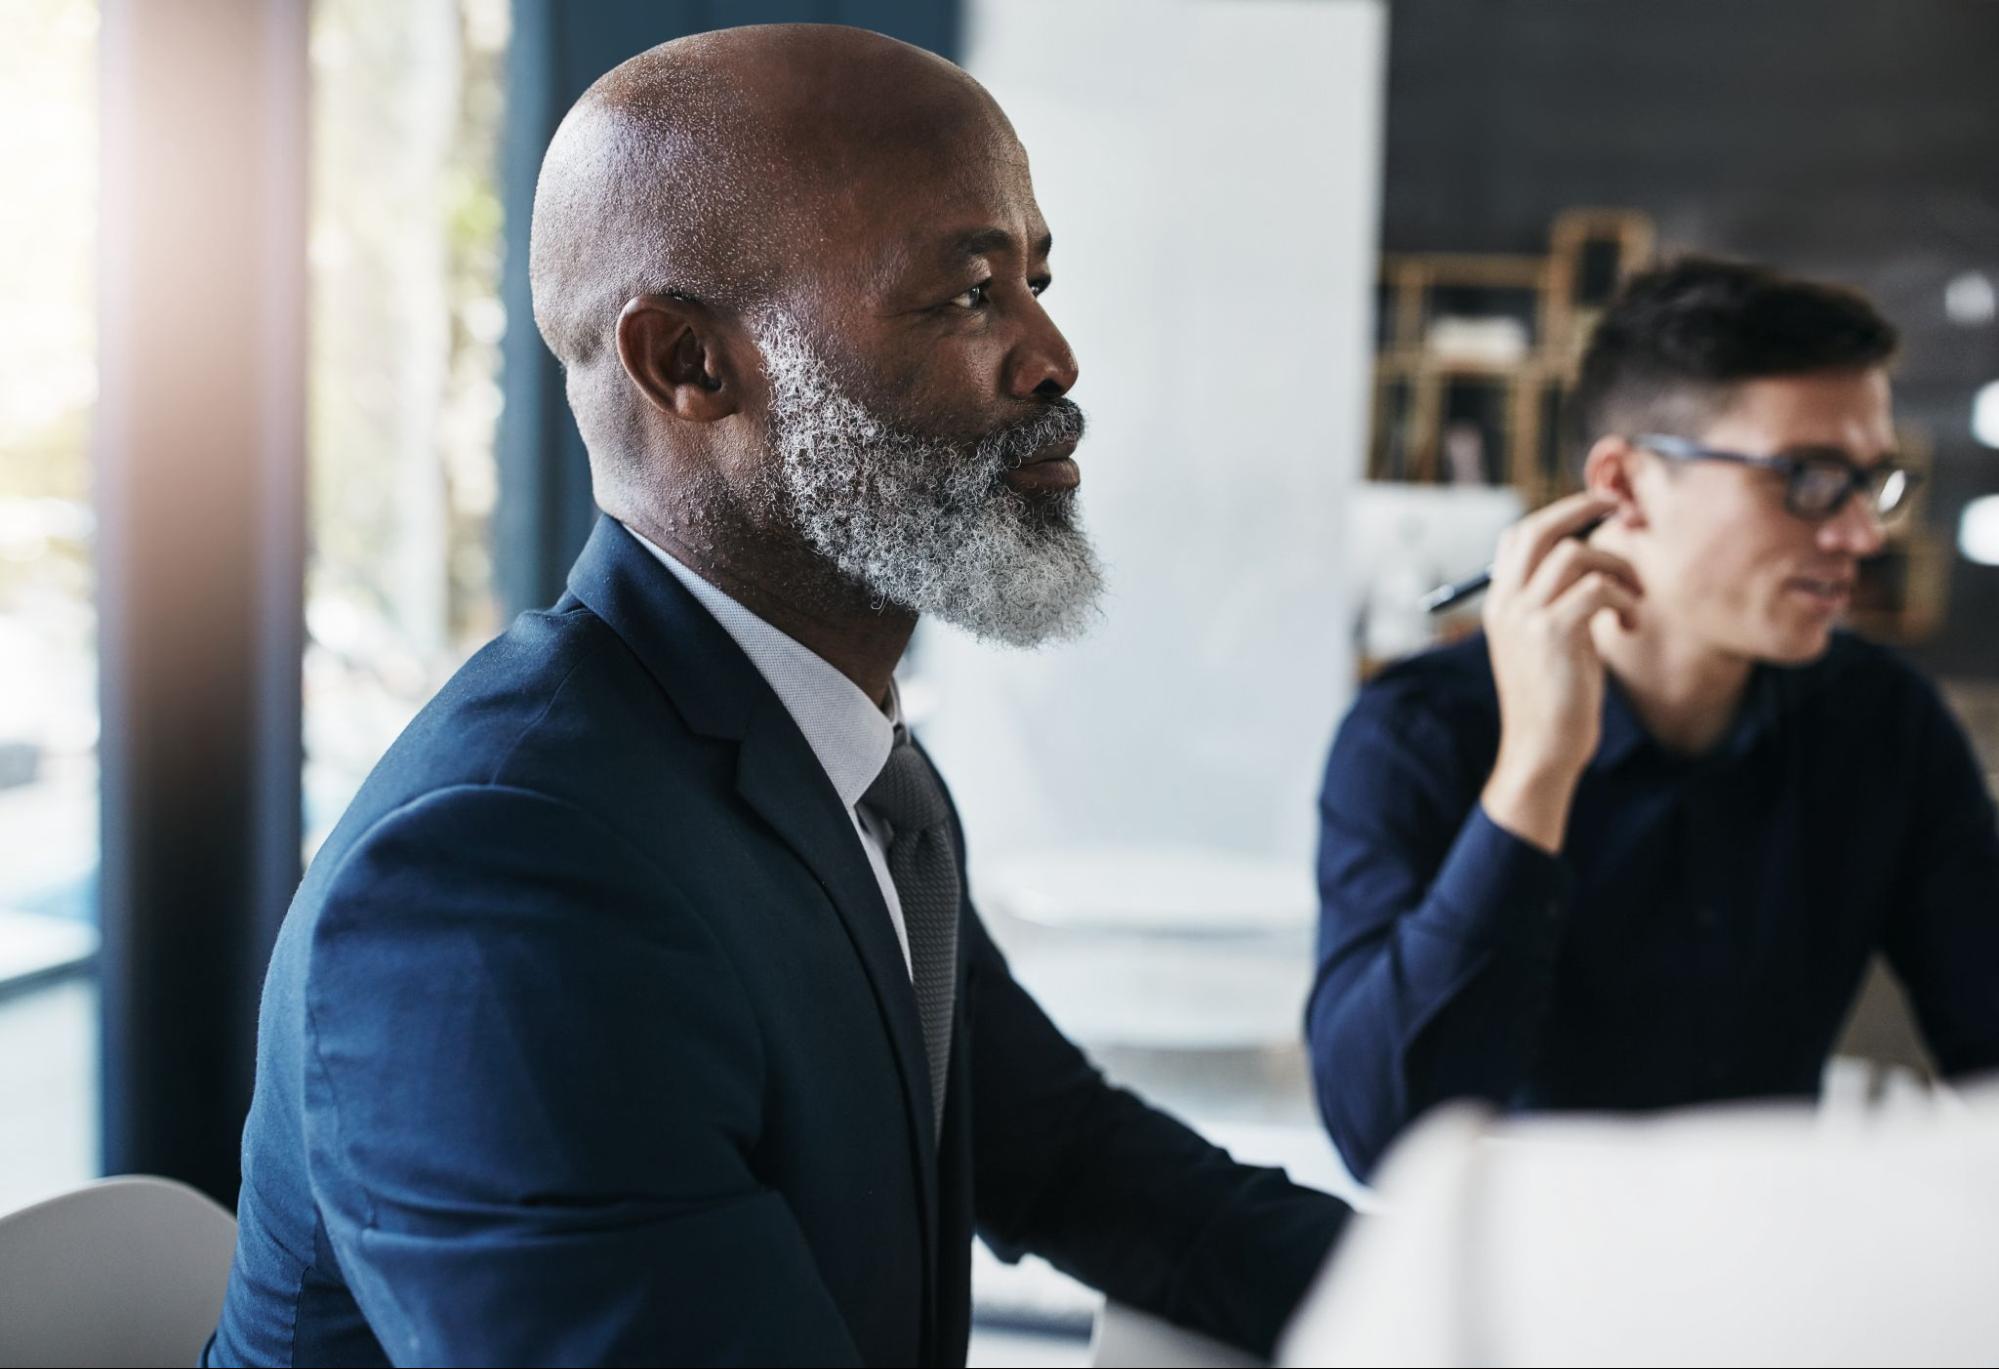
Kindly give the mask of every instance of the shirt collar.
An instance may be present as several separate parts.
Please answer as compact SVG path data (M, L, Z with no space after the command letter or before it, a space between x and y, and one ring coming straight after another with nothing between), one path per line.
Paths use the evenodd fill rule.
M1737 715L1723 739L1701 761L1736 760L1752 751L1776 725L1782 713L1779 671L1761 662L1753 667ZM1590 769L1608 769L1618 765L1643 746L1656 745L1616 677L1607 673L1599 747L1590 763Z
M793 719L845 806L853 809L883 769L903 725L898 689L891 678L885 713L854 682L825 659L765 621L627 525L627 531L687 588L733 639L770 686Z
M1728 735L1716 750L1716 756L1731 758L1746 755L1775 730L1782 719L1787 692L1784 686L1785 670L1759 662L1753 669L1736 719Z
M1609 769L1619 764L1651 739L1624 690L1614 675L1606 671L1606 686L1601 718L1600 742L1590 767Z

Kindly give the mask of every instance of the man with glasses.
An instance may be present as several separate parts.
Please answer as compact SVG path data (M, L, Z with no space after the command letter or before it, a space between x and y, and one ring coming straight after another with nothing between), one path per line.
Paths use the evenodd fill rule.
M1692 258L1632 280L1595 330L1577 384L1586 491L1527 517L1501 539L1479 636L1389 669L1363 691L1333 746L1321 796L1319 965L1306 1020L1324 1121L1351 1169L1364 1177L1399 1130L1432 1103L1468 1095L1515 1108L1642 1109L1748 1096L1813 1093L1872 953L1883 951L1909 994L1928 1045L1947 1075L1999 1067L1999 826L1966 739L1931 686L1895 654L1837 629L1863 561L1883 548L1885 521L1904 511L1916 481L1895 456L1887 367L1897 335L1859 295L1737 263Z

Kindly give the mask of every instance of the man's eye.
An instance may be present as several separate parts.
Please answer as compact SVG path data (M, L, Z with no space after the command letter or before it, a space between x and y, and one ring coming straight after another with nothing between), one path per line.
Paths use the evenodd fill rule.
M953 297L948 303L953 307L967 309L981 308L991 303L990 294L993 282L988 279ZM1053 283L1048 276L1031 280L1027 284L1032 296L1038 297Z

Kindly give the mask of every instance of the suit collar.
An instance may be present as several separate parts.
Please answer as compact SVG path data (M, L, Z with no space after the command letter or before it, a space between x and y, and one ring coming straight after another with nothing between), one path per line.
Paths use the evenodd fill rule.
M680 583L729 634L783 703L848 809L854 808L884 768L896 738L901 714L892 678L886 712L836 666L761 617L629 526L626 532Z
M601 515L568 577L569 594L601 618L636 655L675 706L690 729L702 736L741 741L760 699L771 692L748 659L713 616L615 520Z

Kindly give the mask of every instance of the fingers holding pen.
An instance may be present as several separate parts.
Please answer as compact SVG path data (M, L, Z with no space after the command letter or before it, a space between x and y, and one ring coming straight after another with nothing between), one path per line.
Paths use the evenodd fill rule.
M1519 521L1502 534L1495 554L1492 579L1495 589L1506 589L1526 584L1549 554L1589 525L1615 510L1615 499L1587 492L1563 498Z
M1570 539L1559 544L1545 556L1526 585L1523 598L1532 605L1554 605L1580 582L1590 577L1600 577L1620 590L1620 601L1634 604L1644 593L1635 568L1623 556Z
M1548 611L1558 630L1571 634L1583 630L1598 612L1613 610L1627 630L1636 625L1640 592L1618 575L1602 570L1589 570L1578 577L1557 595L1548 606Z
M1626 627L1635 627L1644 590L1632 562L1607 549L1589 545L1583 538L1617 506L1612 499L1585 494L1564 499L1518 522L1500 541L1484 611L1487 647L1501 714L1501 745L1481 800L1488 817L1504 829L1548 851L1559 851L1576 785L1598 743L1607 671L1588 625L1602 612L1614 612Z

